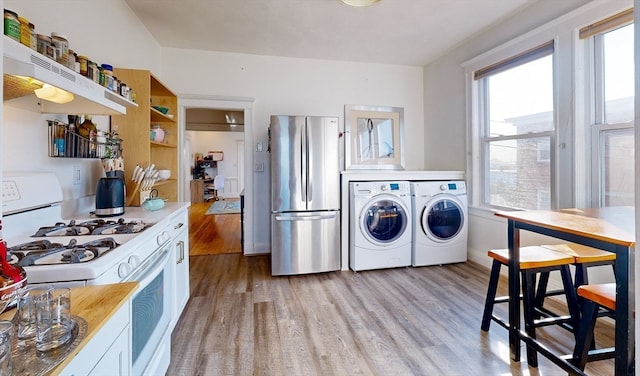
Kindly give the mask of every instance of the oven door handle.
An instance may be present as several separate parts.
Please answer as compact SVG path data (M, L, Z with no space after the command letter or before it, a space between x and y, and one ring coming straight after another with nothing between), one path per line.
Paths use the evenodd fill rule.
M132 281L136 281L140 283L140 286L145 286L147 282L147 279L155 278L158 274L165 266L170 254L169 247L163 247L163 249L158 252L139 267L137 271L130 276L125 280L127 282Z

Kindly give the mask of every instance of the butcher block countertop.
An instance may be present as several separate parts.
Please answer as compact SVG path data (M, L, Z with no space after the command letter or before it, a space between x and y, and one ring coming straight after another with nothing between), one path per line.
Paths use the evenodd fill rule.
M138 287L138 282L126 282L106 285L75 287L71 288L71 314L82 318L86 320L88 329L86 337L76 347L51 374L54 375L59 374L69 363L93 338L98 331L105 325L124 303L129 300ZM0 319L11 319L15 313L15 308L0 315Z

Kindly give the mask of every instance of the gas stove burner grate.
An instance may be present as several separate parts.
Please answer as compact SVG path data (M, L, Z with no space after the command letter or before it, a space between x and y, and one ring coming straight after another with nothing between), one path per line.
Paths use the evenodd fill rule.
M59 222L52 226L43 226L31 237L77 236L90 235L132 234L143 231L148 225L142 221L127 221L123 218L116 220L94 219L78 223L74 220L69 221L69 223Z
M48 240L38 240L34 241L7 248L8 252L17 252L19 251L24 252L44 250L63 246L59 243L53 243Z
M19 245L8 249L8 261L12 264L16 263L21 266L30 266L59 264L80 263L90 261L101 256L120 245L112 238L102 238L78 245L76 239L71 239L67 245L63 245L59 243L52 243L47 240L40 240Z

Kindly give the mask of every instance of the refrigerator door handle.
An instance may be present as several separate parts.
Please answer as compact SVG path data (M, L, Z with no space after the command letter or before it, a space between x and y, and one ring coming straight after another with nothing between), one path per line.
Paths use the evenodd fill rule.
M306 118L304 124L302 128L301 135L301 142L300 146L301 150L301 162L300 166L301 170L300 173L300 184L301 200L306 203L308 200L307 196L308 172L308 148L307 129Z
M329 214L318 215L308 216L277 216L274 218L278 221L297 221L318 220L331 219L335 218L337 214L336 213L333 213Z

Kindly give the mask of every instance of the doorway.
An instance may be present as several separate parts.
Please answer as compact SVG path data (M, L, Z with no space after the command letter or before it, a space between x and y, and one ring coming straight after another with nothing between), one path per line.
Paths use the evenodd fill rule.
M221 194L221 199L237 200L241 191L244 191L244 221L240 221L240 215L206 215L205 212L214 201L206 202L202 204L192 204L193 219L190 215L190 231L192 247L195 252L228 253L237 251L237 247L229 244L238 244L242 241L240 248L245 251L252 249L253 237L251 222L253 205L251 184L252 180L252 149L247 146L252 145L251 123L253 99L227 99L215 97L180 97L179 106L180 131L182 139L180 146L181 165L185 167L185 172L182 176L180 196L184 201L191 201L191 183L192 177L191 168L195 166L195 153L202 153L203 157L213 151L214 159L222 158L222 160L206 164L208 177L213 178L215 174L225 174L225 187ZM205 139L218 136L234 142L225 142L209 147L216 144Z

